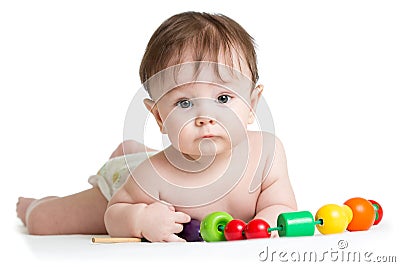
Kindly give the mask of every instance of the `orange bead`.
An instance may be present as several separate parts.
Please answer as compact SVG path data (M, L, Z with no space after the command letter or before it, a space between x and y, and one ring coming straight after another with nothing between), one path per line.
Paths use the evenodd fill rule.
M375 220L375 211L373 205L368 200L358 197L347 200L344 204L350 207L353 213L353 217L346 230L353 231L359 231L368 230L373 224Z

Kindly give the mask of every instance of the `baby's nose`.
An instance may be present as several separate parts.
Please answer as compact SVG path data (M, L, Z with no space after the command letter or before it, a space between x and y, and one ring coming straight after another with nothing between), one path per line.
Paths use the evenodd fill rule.
M195 119L195 125L198 126L203 126L209 124L213 125L215 124L215 120L211 118L203 117L199 117Z

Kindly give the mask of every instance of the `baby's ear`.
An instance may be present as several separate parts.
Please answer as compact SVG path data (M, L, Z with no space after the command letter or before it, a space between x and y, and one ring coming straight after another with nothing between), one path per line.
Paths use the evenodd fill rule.
M160 129L161 134L162 133L166 133L164 131L163 123L159 113L158 108L156 104L153 100L147 98L143 100L143 102L146 107L153 115Z
M251 91L250 101L251 111L249 115L249 119L248 124L252 124L254 122L255 116L255 111L260 98L261 98L263 90L264 90L264 86L260 84L261 85L256 86L252 92Z

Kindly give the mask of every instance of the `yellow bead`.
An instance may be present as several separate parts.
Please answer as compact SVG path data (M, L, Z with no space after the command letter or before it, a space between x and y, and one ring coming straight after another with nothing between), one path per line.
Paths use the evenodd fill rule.
M341 233L345 231L348 225L352 218L352 213L351 209L347 206L341 206L334 204L327 204L320 208L317 212L315 216L315 221L321 220L322 222L321 224L317 224L316 226L318 230L321 234L330 234Z
M347 219L347 223L348 225L351 221L353 217L353 213L351 208L349 206L345 205L342 206L342 207L344 210L346 214Z

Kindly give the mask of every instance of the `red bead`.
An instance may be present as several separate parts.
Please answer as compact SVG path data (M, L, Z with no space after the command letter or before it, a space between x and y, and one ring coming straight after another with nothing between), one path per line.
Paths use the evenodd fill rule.
M261 219L253 219L246 225L245 230L245 235L247 239L260 238L268 238L272 235L267 230L271 227L270 226L267 222Z
M369 203L370 201L372 205L373 204L375 212L375 220L373 225L375 225L379 224L382 219L383 215L383 210L381 205L377 202L373 200L369 200Z
M237 240L241 240L245 239L243 232L246 226L246 223L243 221L239 219L236 219L232 220L225 226L224 233L226 240L230 241Z

